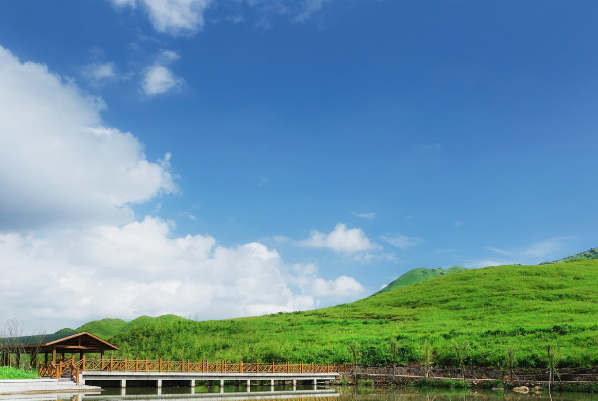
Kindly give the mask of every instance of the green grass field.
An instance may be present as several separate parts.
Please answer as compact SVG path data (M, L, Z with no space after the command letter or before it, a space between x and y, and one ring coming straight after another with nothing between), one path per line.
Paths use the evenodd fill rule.
M390 291L430 279L465 271L470 269L459 266L454 266L446 270L441 268L433 269L429 269L421 267L409 271L404 274L376 293L378 294Z
M165 321L141 327L134 327L111 338L121 349L120 356L125 357L242 361L270 361L352 363L356 356L359 363L374 365L420 363L427 344L436 363L445 366L458 364L457 351L463 355L466 365L504 367L508 350L512 347L517 367L542 367L546 365L545 347L549 344L557 355L558 366L580 366L598 365L598 260L585 260L576 262L533 266L514 265L476 269L428 280L351 303L313 311L274 314L259 317L199 322L187 320Z
M0 380L23 379L35 379L39 378L37 372L33 372L6 366L8 367L0 367Z

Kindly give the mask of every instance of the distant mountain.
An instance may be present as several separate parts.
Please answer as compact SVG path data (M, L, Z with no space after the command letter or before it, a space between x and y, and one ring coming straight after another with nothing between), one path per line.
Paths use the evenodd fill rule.
M589 250L584 252L583 252L567 257L551 262L544 262L540 264L543 264L563 263L581 260L596 259L598 259L598 248L593 248Z
M107 339L113 336L137 327L143 327L162 322L169 322L187 319L174 315L165 315L155 318L148 316L141 316L129 322L127 322L121 319L115 319L109 318L93 321L86 323L75 330L68 328L61 329L56 333L63 333L87 331L88 332L102 338Z
M459 266L454 266L446 270L441 268L431 269L424 268L422 267L411 270L401 276L373 295L375 295L387 292L404 287L430 279L465 271L470 269Z

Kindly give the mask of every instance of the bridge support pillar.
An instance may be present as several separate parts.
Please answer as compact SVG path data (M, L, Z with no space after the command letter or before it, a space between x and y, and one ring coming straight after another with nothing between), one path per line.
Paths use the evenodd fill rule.
M125 396L126 394L126 388L122 387L124 388L121 388L121 396Z
M223 388L224 386L224 380L220 379L222 380L219 380L219 384L220 388Z
M124 389L126 388L126 380L122 379L124 380L121 380L121 388Z
M272 378L270 381L270 386L273 387L274 385L274 381Z
M193 389L194 391L195 385L195 380L190 380L190 382L189 387ZM193 390L192 392L194 392Z
M162 379L158 379L157 382L156 386L158 387L156 388L160 388L158 389L162 388Z
M296 387L297 383L297 380L295 379L292 380L293 387Z

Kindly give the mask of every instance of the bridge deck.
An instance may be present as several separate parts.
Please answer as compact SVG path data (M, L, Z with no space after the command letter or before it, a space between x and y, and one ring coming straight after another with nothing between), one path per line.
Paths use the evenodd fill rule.
M251 380L269 381L273 385L275 381L292 381L294 385L298 381L309 381L315 384L319 381L330 381L335 379L338 374L349 371L351 367L346 365L324 364L307 364L245 363L241 361L236 363L200 361L202 362L181 361L137 359L88 359L84 357L75 363L74 358L68 361L62 361L57 364L40 365L39 370L40 376L61 377L64 372L70 371L71 377L80 382L90 381L121 380L123 387L127 380L144 380L157 381L160 388L162 380L189 381L193 387L195 380L214 380L220 382L220 386L224 386L224 381L246 381L248 387Z

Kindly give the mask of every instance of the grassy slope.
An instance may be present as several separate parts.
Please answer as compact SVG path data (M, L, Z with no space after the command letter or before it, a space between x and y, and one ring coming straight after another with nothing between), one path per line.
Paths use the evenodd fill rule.
M542 264L560 263L564 263L574 261L593 259L598 259L598 248L592 248L590 250L573 255L562 259L557 260L553 262L545 262Z
M108 339L118 334L134 328L142 327L162 322L171 322L184 319L175 315L165 315L155 318L147 316L141 316L129 322L127 322L121 319L114 319L108 318L89 322L83 325L76 330L66 328L59 331L56 333L86 331L105 339Z
M453 346L465 346L469 365L502 366L509 346L514 349L519 366L545 366L545 346L549 343L558 354L561 366L585 366L598 363L598 260L586 260L572 263L532 266L502 266L471 270L426 281L348 304L307 312L282 313L258 317L204 322L180 321L135 328L116 336L113 340L121 349L121 356L158 358L261 361L352 362L351 347L357 346L362 364L391 364L394 358L390 351L391 340L398 341L397 360L402 363L420 362L423 344L430 343L436 362L445 365L456 364Z
M376 293L377 294L388 292L400 288L430 279L461 272L468 270L469 269L459 266L454 266L444 271L442 268L433 269L429 269L421 267L411 270L404 274Z

